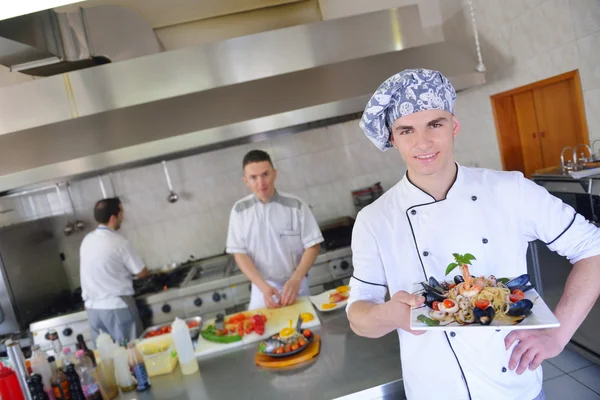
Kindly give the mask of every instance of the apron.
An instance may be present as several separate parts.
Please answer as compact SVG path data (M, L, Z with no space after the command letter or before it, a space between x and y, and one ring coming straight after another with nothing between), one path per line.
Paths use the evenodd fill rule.
M264 300L264 296L258 287L252 284L250 302L247 310L252 310L266 307ZM299 291L297 297L302 297L309 296L310 292L306 276L301 282L299 287ZM266 282L270 285L274 287L279 291L280 295L282 295L285 282L279 283L267 280ZM277 298L273 300L277 302Z
M143 331L143 325L139 313L135 300L133 296L120 296L121 299L126 303L128 311L130 312L133 320L133 324L131 333L130 340L135 340Z

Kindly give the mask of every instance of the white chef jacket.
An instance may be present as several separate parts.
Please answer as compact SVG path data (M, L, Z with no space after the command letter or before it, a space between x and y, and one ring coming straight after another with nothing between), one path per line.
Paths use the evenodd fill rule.
M82 291L82 296L87 309L116 309L127 308L127 304L119 296L130 296L134 294L133 283L133 276L139 274L143 269L145 265L126 238L108 227L100 226L85 236L80 247L80 276Z
M268 203L264 203L256 198L253 194L245 197L237 202L233 207L231 212L228 232L226 252L232 254L239 253L248 254L263 277L269 284L281 290L285 282L290 279L301 259L305 249L320 243L324 240L316 220L307 205L294 195L277 192ZM251 307L260 307L259 302L264 302L258 290L253 287L253 295L254 303ZM308 295L308 285L304 281L301 286L302 292L298 295Z
M350 282L351 289L347 309L358 299L382 304L387 291L393 294L401 290L412 292L414 283L423 281L431 276L444 279L446 266L453 261L453 253L472 253L477 259L469 270L475 275L516 276L527 273L526 254L528 242L539 239L573 263L585 258L600 254L600 231L572 208L517 172L504 172L458 166L457 177L444 200L438 201L411 183L407 176L372 204L364 208L358 215L354 226L352 242L354 274ZM504 339L511 329L462 331L445 333L430 331L418 337L398 328L400 343L403 380L408 400L444 399L533 400L542 390L542 369L527 370L520 376L507 368L513 347L505 351Z

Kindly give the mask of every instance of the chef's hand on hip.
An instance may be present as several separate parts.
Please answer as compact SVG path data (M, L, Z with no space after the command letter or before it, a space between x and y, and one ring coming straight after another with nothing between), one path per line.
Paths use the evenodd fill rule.
M522 374L526 369L533 370L537 369L544 360L555 357L560 354L565 346L558 338L556 334L556 330L546 329L542 330L518 330L510 332L505 339L505 344L507 351L518 340L518 344L513 349L508 366L510 370L515 370L518 375Z
M281 306L281 302L282 300L281 296L279 292L275 287L269 285L263 289L262 292L266 306L269 308L277 308ZM277 297L277 302L274 301L273 296Z
M388 312L399 321L399 328L400 328L415 335L420 335L426 333L426 331L415 331L410 329L410 320L411 306L419 306L425 302L424 297L409 293L402 290L395 293L387 303L389 308Z
M292 277L284 284L282 296L282 300L281 302L282 306L286 306L290 305L294 303L298 293L301 282L302 281Z

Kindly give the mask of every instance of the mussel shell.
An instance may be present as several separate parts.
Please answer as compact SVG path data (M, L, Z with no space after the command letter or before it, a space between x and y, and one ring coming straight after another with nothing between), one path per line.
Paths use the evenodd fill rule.
M506 314L515 317L523 316L530 313L533 306L533 302L528 299L523 299L519 301L510 305Z
M443 293L445 289L443 287L434 277L430 277L428 281L429 285L433 288L437 290L442 293Z
M482 325L490 325L493 320L495 316L495 311L493 307L489 306L485 310L479 309L481 308L476 307L473 309L473 313L475 317L476 322L480 323Z
M524 274L522 275L517 277L509 281L505 284L507 288L508 288L512 291L516 289L523 290L527 285L530 281L530 278L528 274Z
M464 278L460 275L456 275L454 278L455 285L456 283L457 285L464 282Z
M425 303L428 307L433 308L433 302L437 301L439 302L443 302L446 298L434 292L425 292L424 296L425 298Z
M431 286L427 283L425 282L421 282L421 284L424 289L426 293L433 293L443 297L444 293L444 292L442 288L439 288L442 290L439 290Z

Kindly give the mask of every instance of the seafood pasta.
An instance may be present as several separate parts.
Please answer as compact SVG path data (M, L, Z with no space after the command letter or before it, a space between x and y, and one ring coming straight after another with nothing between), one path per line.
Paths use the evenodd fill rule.
M425 291L426 305L431 308L428 319L425 315L419 316L419 320L429 325L445 325L456 322L462 325L476 323L488 325L496 318L503 319L508 319L515 323L522 321L530 312L534 303L525 298L524 292L534 287L529 284L529 275L523 275L512 280L504 279L497 279L493 275L486 277L474 277L469 273L468 266L475 257L469 254L462 255L454 254L456 263L451 263L446 270L447 274L456 267L460 267L462 274L455 276L453 282L438 282L433 276L426 282L421 283Z

